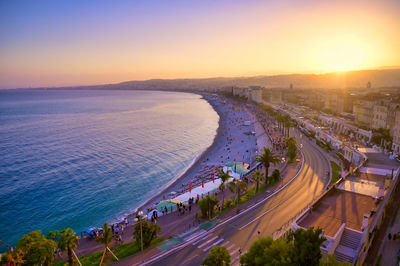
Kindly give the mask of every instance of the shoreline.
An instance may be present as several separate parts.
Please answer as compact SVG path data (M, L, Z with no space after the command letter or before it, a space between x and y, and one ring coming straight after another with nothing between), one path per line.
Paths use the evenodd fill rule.
M173 190L173 188L180 184L187 177L194 172L196 168L200 166L201 162L207 157L213 149L215 149L218 143L221 139L223 135L224 127L223 122L226 118L226 114L222 112L217 107L215 103L211 100L209 95L203 93L197 92L189 92L195 94L200 95L202 99L206 100L217 114L219 117L218 123L218 127L212 143L204 151L194 158L192 162L183 170L182 174L178 174L178 175L173 182L165 184L165 187L161 188L159 192L154 196L138 206L135 210L133 214L140 210L144 210L155 202L157 201L169 192ZM218 98L218 102L222 100ZM131 213L128 217L132 215Z

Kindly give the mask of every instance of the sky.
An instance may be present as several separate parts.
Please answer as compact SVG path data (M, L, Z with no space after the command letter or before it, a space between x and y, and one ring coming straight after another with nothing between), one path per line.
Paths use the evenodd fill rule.
M151 0L139 1L89 1L62 0L40 1L0 0L0 88L69 86L114 83L131 80L142 80L156 78L193 78L245 76L297 73L322 73L400 65L400 0L395 0L341 0L323 1L319 0L241 1L230 0L174 1L155 1Z

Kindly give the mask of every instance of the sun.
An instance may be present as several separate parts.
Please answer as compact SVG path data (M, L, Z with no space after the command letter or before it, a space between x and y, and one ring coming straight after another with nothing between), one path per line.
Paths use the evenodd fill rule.
M368 55L366 48L367 44L357 39L352 36L342 36L329 40L324 40L319 50L319 56L318 54L321 69L328 72L336 72L354 70L365 68Z

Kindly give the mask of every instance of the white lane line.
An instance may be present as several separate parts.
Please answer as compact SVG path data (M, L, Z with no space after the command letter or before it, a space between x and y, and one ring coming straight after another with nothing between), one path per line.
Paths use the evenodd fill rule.
M237 249L230 253L230 257L231 256L240 250L240 248Z
M227 248L228 251L234 247L236 245L233 244Z
M274 196L279 193L292 183L299 175L303 167L305 162L305 158L304 154L302 150L300 150L303 160L301 165L294 177L287 183L282 187L265 198L248 208L232 217L231 217L224 221L218 224L214 227L209 230L208 233L211 233L225 225L227 223L237 218L242 216L253 209L264 203ZM155 258L142 262L142 265L147 265L152 263L159 259L169 255L174 252L191 244L192 243L187 242L183 244L175 247L165 252L163 252L155 257ZM195 243L202 242L200 241L199 241Z
M189 241L193 239L201 234L205 232L203 229L199 231L190 236L189 235L186 239L185 237L185 241Z
M213 244L208 247L202 250L205 252L212 248L213 247L217 245L223 241L225 240L223 239L219 239L219 240L213 243Z
M240 265L240 255L239 255L233 259L231 263L232 266Z
M204 240L212 236L212 234L210 234L193 243L192 245L196 245L203 241Z
M221 246L226 246L230 243L229 239L228 241L224 242Z
M213 241L219 237L217 236L214 237L205 242L199 246L198 247L198 248L202 248L203 247L212 241Z

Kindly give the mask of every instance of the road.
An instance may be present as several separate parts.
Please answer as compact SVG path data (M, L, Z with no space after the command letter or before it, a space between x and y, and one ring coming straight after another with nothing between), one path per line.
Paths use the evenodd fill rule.
M241 250L243 254L258 237L258 230L261 236L270 236L283 225L287 223L294 216L309 205L313 200L321 194L329 180L327 173L329 170L329 163L321 151L311 144L307 138L300 138L298 133L295 133L298 143L303 144L304 166L300 171L298 176L292 183L265 202L256 207L244 214L232 220L203 236L185 247L155 261L152 265L200 265L203 258L207 256L210 250L213 246L220 245L225 246L230 253L233 264L238 264ZM196 238L193 236L187 236L189 242L191 238Z

